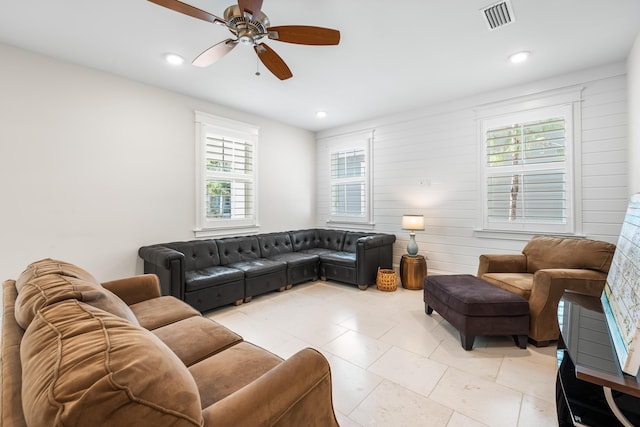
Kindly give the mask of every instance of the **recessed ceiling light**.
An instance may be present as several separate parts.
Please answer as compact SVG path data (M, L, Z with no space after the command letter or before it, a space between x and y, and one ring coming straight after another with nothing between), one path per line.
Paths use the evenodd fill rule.
M176 54L170 53L165 55L165 59L169 64L179 66L177 65L182 65L184 62L184 58Z
M316 113L316 117L319 118L325 118L327 115L328 114L324 111L317 111Z
M526 51L522 51L514 54L509 57L510 62L513 63L521 63L527 60L530 55L530 52Z

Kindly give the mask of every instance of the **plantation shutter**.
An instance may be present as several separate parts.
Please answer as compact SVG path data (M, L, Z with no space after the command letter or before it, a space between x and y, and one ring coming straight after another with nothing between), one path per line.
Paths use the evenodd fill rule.
M364 148L355 148L347 150L335 152L331 153L331 176L332 180L331 189L331 199L332 215L359 216L364 216L366 213L366 152Z
M487 129L485 136L487 207L487 221L492 222L518 222L556 224L567 224L567 152L566 121L564 117L553 117L545 119L506 125Z
M206 169L206 219L245 219L253 217L254 213L253 201L254 197L254 147L252 142L232 139L225 137L208 135L206 139L205 155Z

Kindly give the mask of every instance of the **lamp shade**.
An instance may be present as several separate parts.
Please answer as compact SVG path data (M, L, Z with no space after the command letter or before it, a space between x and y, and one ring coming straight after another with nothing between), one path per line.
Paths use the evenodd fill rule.
M424 215L403 215L402 220L402 228L409 230L424 230L425 225L424 224Z

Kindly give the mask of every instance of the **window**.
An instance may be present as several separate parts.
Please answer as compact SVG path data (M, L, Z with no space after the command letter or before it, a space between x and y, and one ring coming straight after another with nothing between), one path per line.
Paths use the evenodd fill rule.
M331 204L333 216L351 216L360 217L366 214L366 204L367 200L366 193L366 159L365 150L361 148L356 148L345 151L339 151L331 153L331 176L332 180L331 189Z
M346 223L371 223L371 186L370 181L371 173L370 146L373 136L373 132L369 131L364 133L353 134L333 139L330 144L330 221Z
M574 233L573 200L573 104L565 104L540 108L483 119L481 123L484 201L483 212L483 229L490 230L559 233Z
M258 128L254 126L197 112L196 117L196 141L198 157L197 186L197 222L196 231L235 228L255 227L257 223L256 188L256 151Z

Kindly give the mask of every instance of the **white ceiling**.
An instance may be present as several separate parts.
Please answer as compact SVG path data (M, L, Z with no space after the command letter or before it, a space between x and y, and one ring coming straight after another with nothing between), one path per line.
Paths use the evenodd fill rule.
M183 15L144 0L0 0L0 42L35 51L227 106L250 112L302 128L315 131L440 103L474 94L625 60L640 26L640 0L511 0L516 22L491 32L479 10L496 2L492 0L264 0L263 9L274 26L295 24L322 26L341 30L341 41L339 46L304 46L272 41L266 41L288 64L294 77L281 82L260 64L261 75L256 77L257 60L252 48L241 45L209 68L201 69L190 65L190 61L207 48L231 35L226 28ZM220 17L233 0L184 0L190 4ZM514 66L506 60L509 55L520 50L531 51L530 61ZM165 64L163 55L169 52L180 54L189 61L179 68ZM328 116L323 119L315 118L316 110L327 110Z

